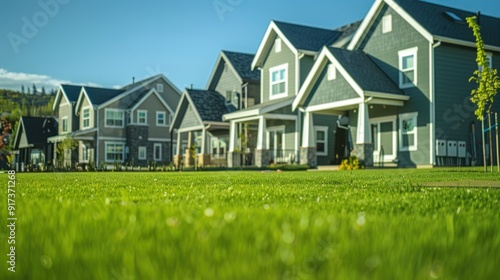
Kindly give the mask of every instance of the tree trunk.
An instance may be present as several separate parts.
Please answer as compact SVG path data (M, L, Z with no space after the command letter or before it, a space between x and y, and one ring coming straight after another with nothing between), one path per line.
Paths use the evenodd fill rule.
M484 172L487 172L486 152L485 138L484 125L484 117L481 122L481 132L482 140L483 158Z

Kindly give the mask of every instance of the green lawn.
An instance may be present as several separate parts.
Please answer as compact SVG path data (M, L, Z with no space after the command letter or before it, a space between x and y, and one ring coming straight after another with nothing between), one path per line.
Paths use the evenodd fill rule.
M0 279L314 279L498 279L500 272L500 188L456 188L420 187L426 182L477 180L500 182L499 174L482 173L477 169L436 169L432 170L392 169L348 172L247 172L121 173L70 173L16 174L16 273L7 270L8 232L4 225L1 234L3 262ZM0 174L2 187L1 219L7 225L7 174Z

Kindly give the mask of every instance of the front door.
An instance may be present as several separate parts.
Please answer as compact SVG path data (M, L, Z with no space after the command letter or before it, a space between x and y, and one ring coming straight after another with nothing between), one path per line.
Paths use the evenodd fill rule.
M384 118L378 118L370 120L371 128L372 142L374 147L373 157L374 163L390 162L396 159L397 154L396 145L396 139L397 135L396 126L396 117L386 117Z

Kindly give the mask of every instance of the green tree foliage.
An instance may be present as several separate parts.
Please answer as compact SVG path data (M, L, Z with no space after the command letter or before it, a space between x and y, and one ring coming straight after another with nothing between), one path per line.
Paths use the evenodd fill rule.
M473 81L477 83L478 87L471 92L471 101L478 106L475 111L475 114L479 120L483 120L484 114L485 112L489 114L494 101L494 98L497 93L497 91L500 87L500 81L496 69L491 68L485 51L484 42L482 38L476 16L466 18L469 26L472 30L476 40L477 56L476 61L478 64L478 70L475 70L469 81Z

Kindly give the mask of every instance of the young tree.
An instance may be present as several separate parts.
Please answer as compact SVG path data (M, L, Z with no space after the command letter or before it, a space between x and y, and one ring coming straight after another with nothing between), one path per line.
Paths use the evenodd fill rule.
M25 94L25 89L23 84L21 88L21 93L24 94Z
M476 118L484 123L484 115L487 114L488 118L490 151L491 171L493 170L493 158L491 114L491 110L497 91L500 87L500 81L497 74L497 70L492 68L486 54L485 49L480 30L480 26L477 22L476 16L466 18L466 20L469 26L472 30L476 41L477 54L476 61L479 67L474 72L468 81L474 81L479 86L471 91L472 96L470 100L478 106L475 112ZM486 152L484 142L484 131L482 131L483 135L483 151L484 171L486 171Z
M46 95L46 91L44 87L42 85L41 95L44 96Z
M494 98L500 86L500 81L496 69L491 68L485 51L484 44L480 31L480 27L475 16L466 19L469 26L472 30L476 40L477 56L476 61L479 67L474 72L468 81L475 81L478 85L477 89L473 89L471 93L471 101L478 106L475 112L478 120L483 120L485 112L489 114L494 101Z

